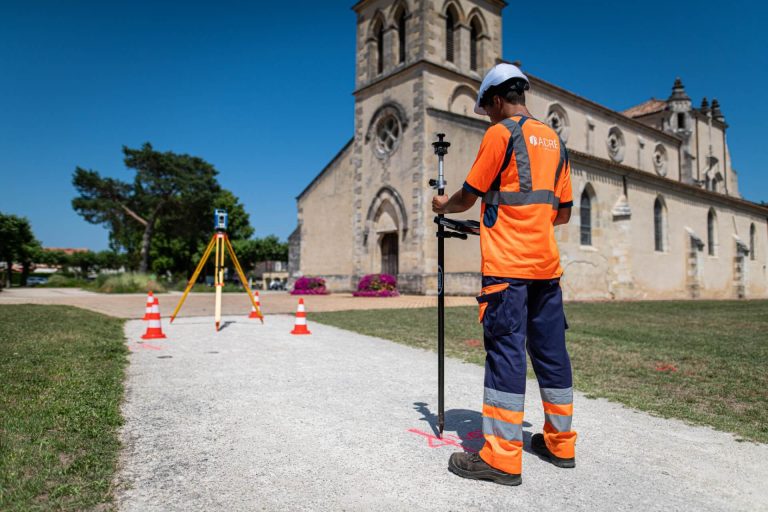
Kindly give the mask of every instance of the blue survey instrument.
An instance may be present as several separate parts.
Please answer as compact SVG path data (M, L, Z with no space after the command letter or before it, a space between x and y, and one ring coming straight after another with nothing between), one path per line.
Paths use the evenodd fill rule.
M226 210L220 209L214 209L214 229L218 231L226 231L228 223L228 215Z

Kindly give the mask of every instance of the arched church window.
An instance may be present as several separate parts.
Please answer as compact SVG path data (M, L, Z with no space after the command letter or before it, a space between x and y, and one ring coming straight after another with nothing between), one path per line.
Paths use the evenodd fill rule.
M397 23L398 31L399 53L399 63L404 63L406 59L406 13L404 8L401 8L395 18Z
M395 148L400 138L401 131L401 126L397 117L391 114L387 114L380 119L377 123L375 132L376 134L376 151L381 156L389 155Z
M592 246L592 226L591 209L592 199L586 187L581 196L580 207L580 243L584 246Z
M717 234L716 223L716 214L714 209L710 209L708 213L707 224L707 241L708 253L711 257L716 255L716 238Z
M446 13L446 60L450 62L454 62L455 27L457 18L453 6L450 6Z
M478 62L478 52L479 40L481 33L481 26L477 17L474 17L470 23L470 67L472 71L477 71L479 65Z
M750 226L749 242L750 260L756 260L755 248L756 228L754 223L751 223Z
M655 251L664 252L665 248L664 223L665 225L665 208L661 199L657 197L654 204L654 233Z

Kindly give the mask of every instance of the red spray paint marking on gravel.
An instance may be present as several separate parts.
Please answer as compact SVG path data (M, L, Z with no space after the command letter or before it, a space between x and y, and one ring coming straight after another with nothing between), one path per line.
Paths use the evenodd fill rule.
M445 446L452 446L462 450L474 453L479 451L470 447L460 444L464 441L471 441L481 439L483 436L480 430L469 432L464 438L451 434L444 434L442 439L434 435L415 428L408 429L409 432L422 436L426 438L428 447L433 448L437 448Z

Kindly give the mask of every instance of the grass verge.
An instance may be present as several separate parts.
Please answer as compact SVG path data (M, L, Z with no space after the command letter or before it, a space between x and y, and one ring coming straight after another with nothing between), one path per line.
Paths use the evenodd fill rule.
M574 371L574 386L592 397L602 397L664 417L672 417L734 433L745 439L768 443L768 327L768 301L660 301L656 302L568 303L565 308L570 327L567 338ZM311 320L425 349L436 350L436 309L403 309L399 310L353 311L309 314ZM482 328L477 322L477 307L446 308L446 355L482 365L485 357Z
M7 305L0 307L0 510L82 510L96 507L109 508L112 500L111 487L119 449L117 430L122 421L119 406L123 393L123 380L127 351L123 342L123 321L99 314L66 306Z

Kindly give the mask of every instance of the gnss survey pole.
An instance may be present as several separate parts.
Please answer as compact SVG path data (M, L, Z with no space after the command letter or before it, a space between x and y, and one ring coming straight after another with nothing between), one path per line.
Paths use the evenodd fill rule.
M438 422L439 436L442 437L445 422L444 413L444 291L444 246L445 232L443 224L438 221L437 239L438 245L438 270L437 274L438 298ZM445 134L437 133L438 141L432 143L435 153L438 157L438 180L430 180L430 185L437 190L439 196L444 194L446 183L444 179L444 157L451 143L444 141ZM442 219L444 215L440 214L437 219Z
M436 235L438 240L438 345L438 423L439 437L441 437L445 427L444 406L444 324L445 317L444 296L445 290L444 255L444 239L449 238L455 238L466 240L469 235L479 235L480 231L479 222L470 220L463 221L444 217L444 215L440 214L433 219L438 226ZM437 134L438 141L433 142L434 151L438 156L438 179L429 181L430 186L438 190L438 195L444 195L446 183L444 179L444 157L451 143L444 141L445 134Z

